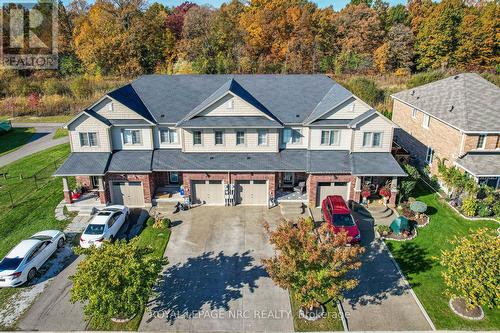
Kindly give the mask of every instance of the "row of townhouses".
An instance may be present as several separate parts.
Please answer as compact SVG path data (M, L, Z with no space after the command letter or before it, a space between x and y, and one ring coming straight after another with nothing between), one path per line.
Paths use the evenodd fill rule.
M339 84L324 75L147 75L109 93L79 114L68 125L72 153L55 175L63 178L65 200L71 204L71 190L68 185L68 177L75 177L101 204L116 203L133 207L150 206L161 200L182 200L188 197L193 204L224 205L254 205L271 206L287 200L317 207L327 194L340 194L347 200L360 201L362 188L368 184L387 185L393 193L391 203L395 202L398 178L406 175L391 153L394 130L397 126Z

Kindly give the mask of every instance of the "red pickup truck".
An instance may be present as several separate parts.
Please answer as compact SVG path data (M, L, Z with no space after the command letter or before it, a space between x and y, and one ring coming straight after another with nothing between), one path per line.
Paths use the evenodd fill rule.
M321 208L323 217L332 229L335 234L342 231L346 231L350 239L349 242L353 244L360 242L361 236L357 224L345 202L341 195L332 195L326 197L322 202L322 206Z

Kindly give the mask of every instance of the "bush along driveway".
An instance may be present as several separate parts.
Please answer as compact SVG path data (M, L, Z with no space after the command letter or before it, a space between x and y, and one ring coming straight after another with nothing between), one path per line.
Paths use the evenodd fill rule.
M456 236L461 237L467 235L472 230L485 227L495 231L500 225L493 221L476 220L472 221L462 218L444 203L435 192L422 183L419 183L413 194L416 199L426 203L428 207L426 214L430 216L430 224L424 228L419 229L418 235L414 240L405 242L395 242L387 241L390 250L412 286L414 291L432 320L437 329L458 330L497 330L500 326L500 312L499 308L491 310L484 308L485 318L479 321L474 321L463 319L453 313L448 305L449 299L443 292L446 288L442 276L442 267L439 263L439 258L442 250L448 250L452 247L449 241Z

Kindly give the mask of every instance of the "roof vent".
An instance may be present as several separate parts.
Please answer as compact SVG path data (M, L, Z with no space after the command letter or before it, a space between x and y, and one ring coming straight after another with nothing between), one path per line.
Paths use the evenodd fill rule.
M163 118L166 116L163 114L161 114L160 117Z
M417 96L416 99L418 100L420 97L421 96Z
M249 160L252 158L249 156L247 156L246 159Z
M212 160L214 159L214 156L210 156L209 159Z
M452 105L449 109L448 111L451 112L454 110L454 105Z
M295 115L297 119L298 118L301 116L297 114Z

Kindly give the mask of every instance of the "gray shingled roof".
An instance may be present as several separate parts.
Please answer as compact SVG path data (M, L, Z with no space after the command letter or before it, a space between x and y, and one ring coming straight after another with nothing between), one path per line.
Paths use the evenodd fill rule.
M223 116L202 116L200 117L195 117L186 121L183 121L181 127L186 128L196 128L201 127L210 128L233 127L233 128L238 127L243 128L247 127L272 128L279 128L283 127L281 124L273 120L264 117L254 116L227 117Z
M108 172L151 172L151 164L153 153L153 151L143 150L122 150L114 152L109 163Z
M327 113L337 106L344 102L353 96L351 92L339 84L334 82L330 89L310 114L304 121L306 124L311 122Z
M469 153L455 162L462 167L475 176L500 176L500 153L490 152L486 153Z
M392 176L406 176L405 172L390 153L378 152L360 152L360 153L351 153L351 168L353 175L369 175Z
M248 100L252 100L253 104L258 103L283 123L301 123L307 118L330 90L330 94L323 104L326 109L337 102L334 92L338 91L342 95L337 99L344 99L347 95L347 91L325 75L147 75L139 78L130 84L137 95L158 122L164 124L178 123L199 106L206 103L231 88Z
M500 131L500 88L486 80L479 75L474 73L464 73L394 94L393 97L418 108L443 121L455 127L467 132L493 131Z
M347 174L351 172L351 167L349 157L349 151L345 150L318 150L314 151L310 149L307 153L307 167L306 171L313 173L338 173Z
M104 175L107 169L107 168L111 154L109 153L99 153L87 152L83 153L82 152L78 153L71 153L64 163L60 166L54 174L54 176L66 176L89 175Z

